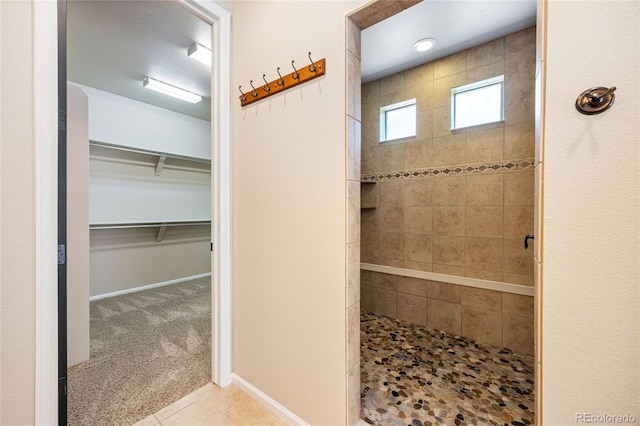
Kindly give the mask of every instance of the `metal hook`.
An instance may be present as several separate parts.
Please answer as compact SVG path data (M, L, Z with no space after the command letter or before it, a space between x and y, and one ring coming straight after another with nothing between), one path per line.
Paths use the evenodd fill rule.
M593 87L581 93L576 100L575 105L576 109L581 113L587 115L593 115L598 114L606 110L612 106L615 100L615 95L616 87L614 86L609 88L605 87Z
M311 63L312 64L308 67L309 71L313 72L314 74L316 71L316 66L315 66L313 61L311 57L311 52L309 52L308 55L309 59Z
M239 90L241 94L240 99L243 103L246 99L246 96L242 90L241 87L241 85L239 85Z
M253 90L251 93L251 94L253 97L257 97L258 96L258 92L256 88L253 85L252 80L250 80L250 84Z
M294 59L293 61L292 59L291 64L294 70L294 73L292 73L292 78L296 80L298 80L300 77L298 72L294 65Z
M276 84L279 86L284 86L284 80L281 75L280 72L280 67L278 67L277 70L277 74L278 74L280 78L276 81Z
M263 90L265 90L267 92L271 91L270 90L270 86L266 79L265 78L266 74L262 74L264 75L262 77L266 84L266 86L263 86Z

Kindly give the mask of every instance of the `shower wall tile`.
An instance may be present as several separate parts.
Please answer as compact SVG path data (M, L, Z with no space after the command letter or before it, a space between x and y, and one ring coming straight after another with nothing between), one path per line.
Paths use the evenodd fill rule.
M465 205L465 189L466 181L465 183L466 176L454 176L450 177L441 177L433 179L433 206L449 206L454 205L461 206Z
M416 100L416 107L418 112L422 112L427 111L433 109L434 105L434 81L425 81L410 90L408 88L406 91L407 94L412 93L410 96L415 96ZM426 135L422 134L420 135L423 137ZM407 83L405 79L405 86Z
M348 319L347 326L347 369L350 370L359 362L360 356L360 327L359 323L360 317L360 311L361 307L359 303L358 303L347 309L347 315Z
M448 302L455 304L461 304L462 286L461 286L434 281L426 280L426 295L429 299L433 299Z
M397 207L403 207L404 203L404 181L388 181L386 182L379 182L378 184L380 187L380 206Z
M504 273L504 277L503 281L506 283L518 284L533 287L534 285L534 276L530 275L525 275L509 273ZM535 262L534 267L535 269Z
M373 287L389 290L396 292L398 288L398 281L402 278L395 275L390 274L374 273L372 284Z
M367 183L361 185L361 208L370 207L379 207L379 185L376 183Z
M503 159L504 143L504 129L500 127L472 132L466 134L466 158L467 162L482 162L492 160L499 160Z
M465 235L469 237L502 238L504 221L503 214L503 206L467 206L465 219L466 229Z
M361 372L359 361L355 366L348 371L347 382L347 425L352 426L357 425L360 420L360 410L361 406L360 397L360 388L361 382L360 373Z
M413 269L418 271L433 272L433 264L431 263L427 263L404 260L404 268L409 269Z
M468 69L466 74L467 78L466 84L468 84L480 81L499 76L505 74L505 64L504 60L499 60L490 64L482 66L476 68L472 68Z
M533 297L514 294L506 293L502 293L503 307L503 314L533 319L534 317L534 299Z
M465 217L466 215L464 206L443 206L441 207L433 207L433 225L434 233L438 235L449 236L458 236L465 237Z
M463 287L461 298L462 305L469 306L491 311L502 312L503 292L470 287Z
M403 192L404 200L404 206L408 207L431 206L432 204L433 180L424 179L416 180L408 180L404 182Z
M534 171L531 170L508 173L504 173L504 205L533 205L534 195Z
M466 256L465 237L449 236L434 236L433 241L433 263L442 265L446 265L464 267L466 263L465 260Z
M434 79L438 79L444 77L462 72L466 70L467 55L467 51L463 51L434 61Z
M427 325L427 298L408 294L400 293L398 295L398 319L423 326Z
M517 352L533 355L534 353L534 328L533 319L508 315L503 315L503 331L503 345Z
M347 303L346 307L350 307L360 300L360 243L355 243L347 245Z
M433 106L437 108L440 107L451 107L451 89L466 84L466 70L452 75L447 75L433 81Z
M479 279L492 281L503 282L504 280L504 274L500 271L483 270L479 269L465 268L464 275L466 277Z
M523 240L521 239L504 239L504 271L510 273L525 275L533 275L534 258L533 255L533 247L530 246L529 249L524 249Z
M461 305L434 299L427 299L427 327L452 333L459 335L461 334Z
M365 285L361 286L361 292L360 296L361 302L361 310L366 311L371 311L372 309L372 305L371 301L372 295L372 288L369 286L363 286Z
M458 276L464 276L465 267L463 267L448 265L444 265L438 264L434 262L433 267L433 272L442 274Z
M434 63L428 63L421 66L410 69L405 72L405 88L409 89L413 86L417 86L423 84L427 82L433 81L434 77Z
M534 234L534 206L504 206L504 238L513 239L523 239L528 234Z
M348 133L347 142L348 146L347 159L347 180L360 181L361 171L361 123L353 118L351 117L347 117Z
M402 277L398 282L398 286L397 288L398 292L410 295L418 296L426 298L427 294L427 281L421 279L405 277Z
M359 242L360 236L360 230L361 226L360 221L360 183L355 181L347 181L347 244Z
M432 165L437 166L452 165L464 163L466 159L465 149L466 145L466 134L462 133L463 134L450 135L439 137L435 137L433 141L433 154Z
M471 69L487 65L495 62L504 60L504 38L500 38L467 50L467 69Z
M404 258L410 261L428 263L432 263L432 237L429 235L405 233L404 236L404 242L405 246L404 253Z
M380 223L380 228L386 232L402 232L404 227L404 213L405 209L398 207L379 207Z
M404 234L400 232L391 232L381 231L380 236L380 257L388 259L393 259L404 260Z
M478 341L498 346L502 346L502 313L468 306L462 306L462 335L466 336Z
M474 269L484 269L496 271L503 271L503 239L483 238L466 238L466 267Z
M347 19L347 50L354 55L357 59L361 59L361 31L355 23L351 19Z
M371 291L371 310L376 313L390 317L397 318L397 297L398 293L396 291L386 290L374 287Z
M404 168L405 170L422 168L424 164L431 164L433 156L433 141L430 139L424 139L405 143L405 161Z
M504 149L503 158L508 159L530 158L535 156L535 148L533 143L535 136L535 124L532 120L531 122L510 126L506 126L504 129Z
M429 235L433 233L433 220L432 207L404 207L404 233L423 234L427 234Z
M465 176L466 182L466 191L465 193L466 205L482 205L503 206L503 200L504 191L503 182L503 176L506 173L495 173L497 174L475 175L471 175Z

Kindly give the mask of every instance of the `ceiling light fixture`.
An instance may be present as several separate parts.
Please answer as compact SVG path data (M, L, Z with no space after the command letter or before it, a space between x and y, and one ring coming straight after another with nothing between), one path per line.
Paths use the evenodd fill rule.
M187 51L189 57L190 57L208 66L211 66L211 50L198 43L194 43Z
M418 51L420 52L424 52L433 48L436 44L436 40L433 38L425 38L420 40L419 40L414 44L414 48Z
M143 81L143 87L150 89L163 94L167 95L192 103L198 103L202 100L201 96L196 94L174 86L168 84L148 77L145 77Z

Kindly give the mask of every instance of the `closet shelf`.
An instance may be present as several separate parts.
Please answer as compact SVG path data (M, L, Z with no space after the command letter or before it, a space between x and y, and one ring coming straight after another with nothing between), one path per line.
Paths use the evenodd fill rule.
M89 224L91 230L103 229L118 229L141 228L166 227L187 226L210 226L212 221L174 221L152 222L128 222L130 223L123 222Z

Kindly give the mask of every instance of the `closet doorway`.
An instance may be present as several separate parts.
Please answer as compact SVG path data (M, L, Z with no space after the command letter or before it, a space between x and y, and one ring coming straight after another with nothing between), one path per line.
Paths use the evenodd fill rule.
M66 45L59 45L59 52L67 52L67 110L66 159L67 233L66 283L58 283L66 296L66 327L60 315L60 378L67 381L70 409L69 423L104 422L127 422L142 418L212 380L222 386L229 384L229 300L228 203L228 107L219 108L228 91L219 89L228 75L228 13L212 3L154 2L73 1L60 3L67 8ZM187 103L147 89L158 80L201 96L198 102ZM214 66L195 61L189 54L209 48L213 51ZM60 398L59 418L66 421L66 398Z

